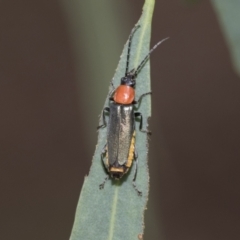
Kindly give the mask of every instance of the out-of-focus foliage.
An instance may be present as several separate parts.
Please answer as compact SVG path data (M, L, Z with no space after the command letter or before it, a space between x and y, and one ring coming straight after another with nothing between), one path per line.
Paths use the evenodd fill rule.
M190 4L194 4L199 2L201 0L185 0L186 3Z
M229 48L232 60L233 65L239 76L240 74L240 1L238 0L233 0L229 1L223 0L212 0L212 4L215 10L217 15L223 32Z

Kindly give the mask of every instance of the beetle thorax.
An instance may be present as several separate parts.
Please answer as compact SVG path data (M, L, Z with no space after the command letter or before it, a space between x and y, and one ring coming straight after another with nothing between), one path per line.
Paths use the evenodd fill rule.
M114 94L113 98L116 103L127 105L128 104L132 104L133 100L134 102L135 95L135 91L133 87L125 85L120 85L116 90Z

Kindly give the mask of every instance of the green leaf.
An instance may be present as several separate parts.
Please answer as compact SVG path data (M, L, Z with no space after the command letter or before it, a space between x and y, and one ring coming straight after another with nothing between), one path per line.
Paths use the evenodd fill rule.
M99 186L103 181L106 175L101 159L101 152L106 142L106 128L99 130L98 141L89 175L85 179L81 192L70 240L121 240L119 239L129 240L140 239L141 234L143 234L144 222L144 212L148 198L149 186L149 175L147 161L147 153L148 149L147 136L145 133L139 132L137 126L136 147L138 154L138 173L136 181L137 188L143 192L142 197L138 196L132 185L133 173L134 175L133 167L121 180L117 181L110 180L106 182L104 189L99 190ZM151 30L151 23L155 0L146 0L143 9L143 13L137 25L141 25L134 35L132 42L130 62L130 69L137 67L149 51L149 47ZM148 61L137 77L136 84L136 100L142 93L150 92L150 66ZM115 86L119 85L121 77L125 74L127 46L126 43L115 74L113 82ZM147 119L151 116L150 96L146 96L143 100L139 109L143 116L144 122L143 127L147 127ZM105 106L107 106L109 101L107 95Z
M240 74L240 29L239 25L240 21L240 12L239 14L240 6L240 1L238 0L233 0L229 1L223 0L212 0L212 3L218 16L219 21L224 34L227 41L228 47L229 47L233 65L239 76Z

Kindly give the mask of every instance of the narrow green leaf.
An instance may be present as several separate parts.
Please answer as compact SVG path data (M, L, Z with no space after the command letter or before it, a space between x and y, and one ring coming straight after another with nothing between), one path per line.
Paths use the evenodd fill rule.
M227 42L230 52L234 68L240 77L240 29L239 25L240 21L240 12L239 14L240 6L240 1L238 0L233 0L229 1L223 0L212 0L212 3L218 16L219 21Z
M85 178L76 212L75 220L70 240L92 240L96 239L101 240L132 240L137 239L143 233L144 223L144 212L148 198L149 186L149 175L147 163L147 135L137 130L136 143L136 147L138 154L138 173L136 182L137 186L142 192L142 197L138 196L132 185L134 171L131 169L129 173L119 181L110 180L106 182L104 189L99 190L99 186L103 181L106 175L100 156L103 148L106 142L106 128L99 130L98 142L92 163L89 175ZM146 0L143 9L142 15L138 23L141 27L135 32L132 43L130 62L130 69L138 66L142 59L146 56L149 51L149 47L151 30L151 23L155 0ZM148 61L137 77L136 84L136 100L142 93L150 92L150 67ZM114 76L113 82L115 86L119 85L121 77L123 77L125 73L127 45L125 45L118 67ZM146 96L143 100L139 109L143 114L144 122L143 126L147 127L147 120L151 114L150 97ZM105 104L106 107L109 101L107 96Z

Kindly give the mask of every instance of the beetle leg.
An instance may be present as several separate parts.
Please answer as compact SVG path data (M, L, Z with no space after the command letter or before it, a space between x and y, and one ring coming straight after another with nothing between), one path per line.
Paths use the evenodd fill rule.
M115 89L114 89L110 92L109 96L109 100L114 101L113 96L115 92Z
M112 89L109 95L110 99L111 98L116 89L113 83L113 78L111 82Z
M106 148L107 144L108 143L106 143L103 148L102 152L101 153L101 159L104 165L105 169L107 169L108 168L105 162L104 161L104 156L106 155L107 151L107 146Z
M104 161L104 156L106 155L107 151L107 146L106 148L107 144L106 143L101 153L101 159L105 168L103 169L107 170L108 167ZM109 175L107 175L102 184L99 185L99 189L103 189L106 182L109 178ZM106 172L107 174L107 171Z
M135 164L135 168L134 177L132 181L133 186L134 188L137 192L139 196L142 196L142 192L138 190L137 186L136 185L137 170L138 158L138 156L136 150L134 152Z
M139 129L140 131L148 134L149 135L151 135L151 131L150 131L147 129L143 130L145 129L142 129L143 118L141 113L140 112L136 112L135 115L135 117L140 117L140 122Z
M138 109L139 109L143 96L144 97L150 94L152 94L152 92L148 92L146 93L145 93L141 95L140 96L138 100L134 101L133 100L133 104L138 104L137 110Z
M109 100L113 101L113 96L115 92L116 89L113 83L113 78L111 82L112 89L109 94Z
M99 185L99 188L100 190L103 189L106 182L107 181L109 180L109 175L107 175L102 184Z
M109 107L105 107L103 110L102 115L102 120L103 124L98 126L97 129L97 130L101 128L105 128L107 124L106 125L105 113L108 112L109 113L110 112L110 108Z

